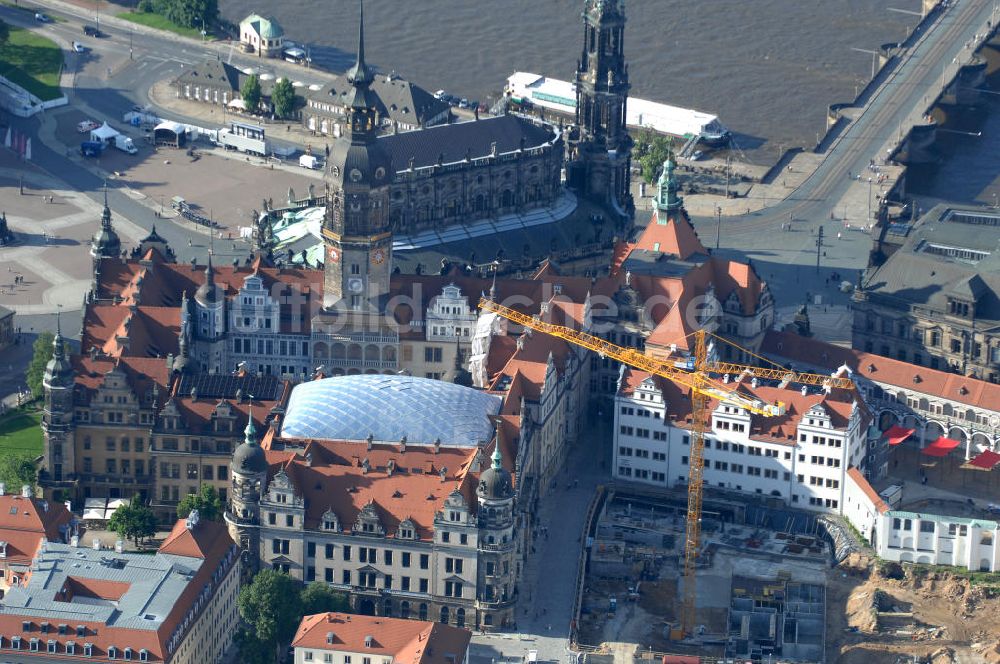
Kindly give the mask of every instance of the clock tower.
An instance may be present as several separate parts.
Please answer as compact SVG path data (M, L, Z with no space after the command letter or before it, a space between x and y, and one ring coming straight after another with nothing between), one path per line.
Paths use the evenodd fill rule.
M369 89L375 74L365 63L364 46L364 21L362 4L357 61L346 75L352 89L347 94L345 131L332 148L326 171L326 211L322 231L325 249L324 306L357 311L375 309L389 292L392 243L389 214L389 188L394 174L390 156L377 140L378 116L376 95Z

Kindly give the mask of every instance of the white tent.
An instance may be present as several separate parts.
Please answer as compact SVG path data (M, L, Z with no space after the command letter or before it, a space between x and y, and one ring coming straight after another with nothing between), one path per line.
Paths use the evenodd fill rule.
M90 132L90 140L96 142L105 142L120 134L118 131L112 128L105 121L101 126L95 129Z

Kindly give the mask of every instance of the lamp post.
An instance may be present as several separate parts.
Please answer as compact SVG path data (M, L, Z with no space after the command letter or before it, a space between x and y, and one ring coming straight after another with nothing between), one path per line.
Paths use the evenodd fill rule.
M873 178L869 176L868 181L868 190L867 203L868 209L867 222L865 223L870 223L872 218L871 209L871 190L873 182Z
M721 218L722 210L721 206L717 206L716 210L717 216L717 234L715 248L717 251L720 247L721 227Z

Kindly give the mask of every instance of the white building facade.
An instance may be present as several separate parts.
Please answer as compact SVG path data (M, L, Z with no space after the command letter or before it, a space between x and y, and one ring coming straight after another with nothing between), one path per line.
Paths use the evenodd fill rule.
M865 452L865 416L857 404L832 401L829 395L751 386L752 391L769 403L780 393L785 393L781 400L789 403L788 415L780 418L762 418L736 406L717 404L713 410L710 430L705 432L704 485L781 499L788 505L810 510L839 512L844 502L844 476L850 466L862 462ZM624 376L615 400L614 453L613 475L616 479L667 488L685 485L688 479L691 430L690 415L683 412L690 405L672 385L666 399L661 382L646 375ZM782 420L777 426L767 420Z

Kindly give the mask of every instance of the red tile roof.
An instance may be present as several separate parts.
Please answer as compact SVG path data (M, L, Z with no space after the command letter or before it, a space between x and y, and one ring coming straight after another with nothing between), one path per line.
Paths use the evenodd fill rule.
M200 558L204 561L187 583L164 620L154 629L133 629L91 620L67 619L69 629L66 635L57 635L54 625L62 621L55 615L47 619L38 617L37 613L19 614L16 607L8 607L0 616L0 634L4 635L4 646L9 645L10 635L21 635L24 652L31 637L40 638L44 652L47 640L56 640L59 654L65 653L65 645L69 640L75 643L78 658L82 656L84 643L93 644L93 659L105 660L110 647L116 646L120 660L125 646L133 649L133 660L138 662L140 648L148 650L150 662L163 662L169 655L167 644L201 595L226 557L232 551L232 562L237 560L233 543L223 523L202 520L193 531L186 532L183 519L177 523L158 553ZM85 596L109 598L126 593L130 584L82 577L82 572L72 576L74 593ZM45 621L51 625L49 634L41 634L36 625ZM32 622L34 631L24 632L21 621ZM76 626L83 626L86 630L85 636L76 637ZM26 587L31 588L31 580L29 576ZM209 619L204 613L200 619Z
M62 503L45 501L34 498L24 498L20 493L20 487L16 487L18 493L8 493L13 487L7 487L7 492L0 497L0 540L6 542L6 562L25 565L30 564L43 538L53 542L67 541L71 534L70 529L75 517ZM83 535L83 530L80 526L79 535Z
M319 528L324 513L330 508L336 513L344 530L352 530L361 509L372 503L388 536L395 537L399 523L408 518L413 520L419 539L432 539L434 516L449 495L457 490L464 494L474 512L477 506L473 494L478 474L472 467L478 448L441 447L436 453L433 446L407 444L404 453L400 445L374 444L370 450L365 442L275 439L267 443L267 454L272 476L283 471L292 482L297 495L306 498L306 528ZM513 456L504 459L505 467L511 468ZM484 449L483 470L489 463ZM368 470L363 469L367 458Z
M863 492L869 500L871 500L876 510L880 513L884 513L889 511L889 507L882 498L871 486L860 471L856 468L852 467L848 469L847 474Z
M788 332L771 331L766 334L762 346L762 353L772 357L779 357L801 365L823 367L833 369L845 364L855 373L876 382L942 398L954 402L991 410L1000 410L1000 385L908 363L878 355L841 347Z
M763 385L754 388L747 382L733 381L727 384L714 380L713 388L729 392L738 392L745 397L771 403L783 402L787 410L784 415L768 417L756 414L751 415L750 440L795 445L795 433L804 414L817 404L821 405L829 417L834 428L843 429L847 426L854 403L853 393L843 390L834 390L829 393L810 393L803 395L800 390L792 387L782 388ZM689 387L665 378L655 376L654 381L661 391L666 407L667 416L674 425L684 428L690 426L692 413ZM650 374L633 369L627 369L621 394L631 394ZM714 410L719 404L719 399L710 399L709 409Z
M366 653L392 658L394 664L462 664L472 636L468 630L432 622L337 613L326 613L304 616L292 641L292 647L329 651L344 651L354 653Z
M715 298L721 303L725 303L730 297L737 297L742 315L751 315L757 311L767 287L751 266L743 263L712 257L678 277L663 277L641 274L631 275L631 284L647 307L648 314L656 326L646 340L647 345L667 347L672 343L683 349L689 348L688 337L696 330L699 299L713 289Z
M634 248L650 251L655 251L672 255L684 260L698 254L705 255L709 253L702 244L689 220L686 212L681 207L675 215L667 216L661 223L659 210L654 211L651 219L635 244Z

